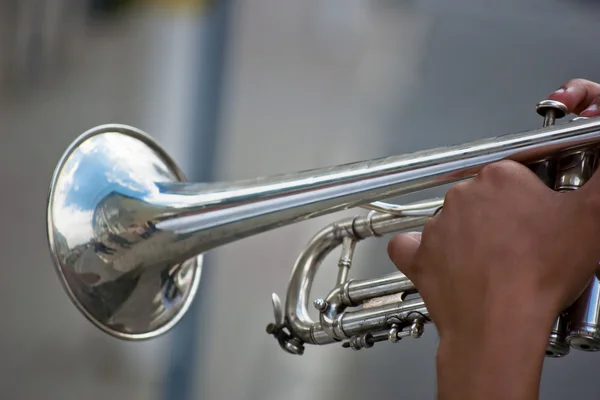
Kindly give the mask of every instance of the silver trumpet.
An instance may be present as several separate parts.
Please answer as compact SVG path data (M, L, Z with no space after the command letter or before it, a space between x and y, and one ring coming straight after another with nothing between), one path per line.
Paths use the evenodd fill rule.
M52 176L47 207L47 232L52 259L65 291L78 309L99 329L122 340L147 340L169 331L185 314L197 292L202 268L202 254L216 247L297 222L356 207L369 211L362 215L332 223L316 234L296 260L289 283L284 307L277 294L272 296L275 319L266 329L286 352L301 355L306 344L321 345L336 343L351 349L368 348L381 341L396 342L407 336L420 337L430 319L426 307L413 284L399 272L369 279L355 280L348 278L357 241L421 227L443 207L443 199L430 199L406 205L383 203L384 199L471 178L487 165L507 158L529 166L548 185L556 190L575 190L586 182L595 170L600 137L600 119L576 119L567 124L555 125L555 120L566 115L565 105L545 100L536 107L545 120L541 129L481 140L465 144L313 170L233 182L189 183L178 166L152 138L140 130L124 125L103 125L85 132L72 143L61 158ZM600 351L600 286L596 277L591 277L590 285L578 301L558 317L549 338L547 356L564 357L571 347L586 351ZM320 264L336 247L341 249L335 286L326 297L313 302L319 314L317 322L308 316L310 289Z

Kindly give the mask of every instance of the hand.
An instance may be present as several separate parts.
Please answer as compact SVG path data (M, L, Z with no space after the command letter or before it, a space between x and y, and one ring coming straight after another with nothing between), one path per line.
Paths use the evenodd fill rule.
M558 193L545 186L528 168L508 161L489 165L473 180L455 185L447 194L443 211L425 226L421 237L415 234L398 235L389 242L389 255L398 268L416 285L439 332L440 344L438 351L438 388L441 399L537 399L545 349L553 322L560 312L579 296L594 273L600 254L597 238L600 234L600 174L596 174L586 185L574 192Z
M504 329L512 322L522 323L530 321L541 328L543 334L549 333L552 323L559 313L579 296L592 276L600 259L600 247L596 241L600 231L600 174L596 174L582 189L568 193L558 193L545 186L528 168L509 160L486 166L475 179L454 185L447 193L443 211L426 224L421 235L415 233L398 235L389 242L388 250L391 260L414 282L426 304L440 335L440 339L467 337L471 340L484 340L494 332L489 329Z
M595 117L600 115L600 84L582 79L572 79L561 85L559 89L550 95L548 99L561 102L567 106L569 113L573 113L583 117Z
M447 193L443 211L425 226L422 235L415 233L398 235L389 242L388 250L391 260L417 287L439 332L440 344L438 351L438 388L441 398L537 399L544 353L552 324L558 314L578 297L592 277L600 259L600 248L596 239L600 234L600 176L599 172L577 192L558 193L547 187L526 167L510 161L505 161L485 167L478 176L470 181L457 184ZM588 81L572 80L563 85L563 89L548 97L565 103L571 112L590 117L600 114L594 104L600 104L600 85Z

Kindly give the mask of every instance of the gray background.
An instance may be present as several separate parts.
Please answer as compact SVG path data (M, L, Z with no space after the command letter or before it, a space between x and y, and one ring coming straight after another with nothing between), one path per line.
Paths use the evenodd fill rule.
M118 342L96 331L72 308L52 271L45 241L44 208L51 170L64 148L79 132L99 123L122 122L138 126L161 140L191 175L201 176L205 156L210 158L211 179L228 180L329 165L411 151L539 127L541 122L533 107L568 78L581 77L600 81L600 58L597 22L600 13L596 2L547 0L461 1L257 0L231 3L225 52L223 96L214 148L202 149L195 117L206 108L192 88L203 74L211 60L199 57L197 38L207 20L181 13L142 7L122 20L93 30L66 66L52 69L51 77L35 84L25 76L22 90L5 89L0 109L2 180L2 279L3 321L0 333L0 397L4 399L175 399L230 400L407 398L432 399L435 392L435 330L429 326L423 339L381 344L367 351L354 352L334 346L308 348L303 358L284 354L263 329L272 318L270 292L284 294L295 258L312 235L327 222L350 213L328 216L264 234L216 250L208 256L201 293L187 325L197 321L194 344L181 340L181 329L154 342L135 344ZM598 398L600 355L574 352L566 359L546 361L542 386L542 399ZM373 276L394 270L385 253L386 239L359 245L353 276ZM323 265L311 297L323 295L333 286L336 254ZM191 396L163 389L177 381L172 373L182 368L192 383ZM189 346L188 357L173 358L182 346Z

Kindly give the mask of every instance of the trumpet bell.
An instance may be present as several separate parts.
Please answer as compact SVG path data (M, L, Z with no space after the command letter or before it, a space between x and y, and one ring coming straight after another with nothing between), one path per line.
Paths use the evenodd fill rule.
M185 314L197 291L201 274L202 256L198 255L183 260L165 256L164 246L172 241L168 233L156 229L157 218L165 214L164 208L152 202L161 186L186 181L184 174L168 154L144 132L125 125L103 125L83 133L65 152L54 171L49 192L47 215L47 232L51 256L61 281L71 301L91 322L106 333L122 339L139 340L155 337L171 329Z

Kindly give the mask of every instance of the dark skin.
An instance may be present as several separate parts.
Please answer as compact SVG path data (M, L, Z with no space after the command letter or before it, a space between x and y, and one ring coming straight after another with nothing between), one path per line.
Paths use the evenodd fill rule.
M570 193L558 193L547 187L526 167L512 161L503 161L486 166L473 180L456 184L447 192L443 211L427 223L422 233L408 233L395 236L388 245L389 256L400 271L413 281L427 306L440 337L437 358L438 400L533 400L538 398L545 350L552 325L558 314L581 294L597 269L600 253L597 239L600 235L600 171L581 188ZM600 84L576 78L567 82L547 98L565 103L571 113L586 117L600 116Z

